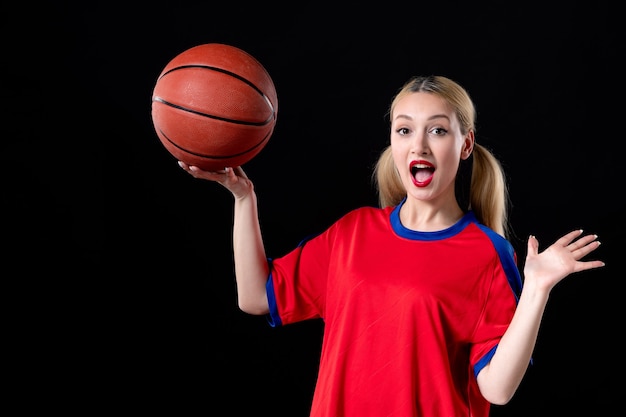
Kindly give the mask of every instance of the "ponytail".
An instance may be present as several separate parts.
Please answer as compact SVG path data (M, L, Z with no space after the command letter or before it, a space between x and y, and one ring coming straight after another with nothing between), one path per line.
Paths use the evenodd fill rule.
M390 146L386 147L381 154L375 166L373 174L373 179L377 186L379 203L380 207L397 206L406 196L406 191L395 167Z
M473 153L473 163L470 188L470 208L474 213L479 222L485 225L504 237L508 237L509 233L508 220L508 205L509 201L508 189L504 172L500 163L488 149L479 144L475 143Z

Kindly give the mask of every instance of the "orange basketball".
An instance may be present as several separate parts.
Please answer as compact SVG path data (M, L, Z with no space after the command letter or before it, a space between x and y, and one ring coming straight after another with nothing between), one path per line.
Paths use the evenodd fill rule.
M152 94L152 121L158 137L168 152L177 159L205 170L212 171L243 165L257 155L265 146L272 135L276 124L278 107L277 93L272 79L260 62L248 53L233 46L215 43L209 43L190 48L173 58L160 73Z

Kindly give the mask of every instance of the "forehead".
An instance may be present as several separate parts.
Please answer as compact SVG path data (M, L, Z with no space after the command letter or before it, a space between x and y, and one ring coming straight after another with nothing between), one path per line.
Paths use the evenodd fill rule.
M393 109L392 120L399 116L406 117L413 119L426 118L430 118L437 115L447 116L451 120L456 119L453 107L443 98L436 94L425 92L409 93L397 100Z

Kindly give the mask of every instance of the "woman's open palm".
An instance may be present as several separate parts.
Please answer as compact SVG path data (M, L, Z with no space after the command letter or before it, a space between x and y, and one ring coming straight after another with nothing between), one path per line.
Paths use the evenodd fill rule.
M530 236L528 243L528 248L524 270L525 280L531 279L535 280L535 284L539 287L549 291L565 277L573 273L604 266L604 262L598 260L582 261L580 260L599 247L601 242L597 241L597 236L593 234L582 236L583 230L575 230L563 236L542 252L539 252L539 243L535 236Z

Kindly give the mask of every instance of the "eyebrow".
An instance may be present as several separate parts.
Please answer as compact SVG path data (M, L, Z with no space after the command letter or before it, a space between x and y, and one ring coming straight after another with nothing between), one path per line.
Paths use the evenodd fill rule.
M450 120L450 119L447 115L443 114L436 114L431 116L426 120L432 120L440 118L444 118L448 120ZM400 119L404 119L412 121L413 119L411 116L403 114L399 114L393 119L395 120Z

